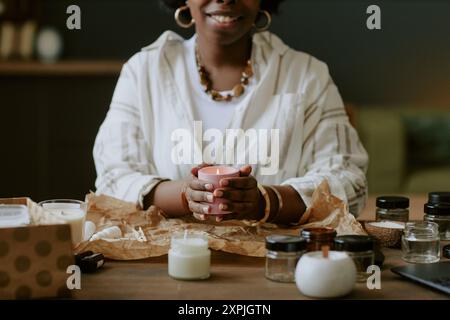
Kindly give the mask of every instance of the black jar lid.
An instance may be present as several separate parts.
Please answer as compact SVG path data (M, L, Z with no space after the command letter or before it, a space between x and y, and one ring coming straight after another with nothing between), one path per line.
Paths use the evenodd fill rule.
M398 196L381 196L376 199L376 205L378 208L389 209L404 209L409 208L410 203L409 198Z
M328 240L333 241L337 234L335 230L335 229L328 227L318 227L316 228L308 228L302 229L301 233L301 237L305 238L307 240Z
M446 245L445 247L444 245L443 252L443 256L448 259L450 259L450 245Z
M434 204L443 202L446 203L450 203L450 192L430 192L428 195L428 203L430 203Z
M374 246L375 242L373 237L369 236L359 235L345 235L336 237L334 241L336 251L362 252L365 251L374 250Z
M450 203L445 203L441 202L443 203L434 203L436 204L430 203L426 203L424 206L424 211L427 215L446 216L450 215Z
M266 249L273 251L292 252L296 252L306 250L306 241L304 238L295 236L277 235L266 236Z

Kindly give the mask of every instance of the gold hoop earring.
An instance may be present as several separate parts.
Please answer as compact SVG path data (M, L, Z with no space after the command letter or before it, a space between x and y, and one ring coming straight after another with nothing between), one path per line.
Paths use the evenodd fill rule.
M189 8L186 4L185 6L180 7L175 11L175 15L174 15L176 23L181 27L184 28L189 28L193 26L195 22L195 21L192 17L190 21L190 22L187 23L182 21L181 16L183 11L189 10Z
M266 19L267 20L265 25L261 27L258 27L255 22L254 26L256 30L256 32L262 32L268 30L272 22L272 18L271 14L267 11L265 10L261 10L260 13L264 14Z

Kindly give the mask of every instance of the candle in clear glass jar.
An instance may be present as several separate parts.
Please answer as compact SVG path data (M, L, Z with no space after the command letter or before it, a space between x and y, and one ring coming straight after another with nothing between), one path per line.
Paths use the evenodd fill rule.
M239 170L232 167L226 166L211 166L202 168L198 172L198 179L209 183L213 185L214 190L221 187L220 182L221 179L235 177L239 177ZM227 214L232 212L220 210L220 204L224 202L224 199L214 199L214 203L204 203L211 207L210 214L217 215Z
M73 244L78 244L84 240L84 227L86 215L86 211L87 207L86 203L81 201L75 200L67 200L52 200L44 201L38 204L43 208L45 212L49 213L55 216L69 224L70 226Z
M181 232L173 234L171 238L171 247L168 254L168 274L173 278L183 280L202 280L210 277L210 265L211 253L208 247L208 240L206 236L201 234L190 233L186 232L182 233Z

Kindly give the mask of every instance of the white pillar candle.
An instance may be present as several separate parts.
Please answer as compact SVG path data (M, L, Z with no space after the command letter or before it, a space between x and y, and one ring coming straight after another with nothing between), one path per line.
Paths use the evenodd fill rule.
M208 247L208 241L205 235L197 234L190 234L186 233L175 233L171 239L171 247L168 254L168 274L173 278L183 280L200 280L210 278L210 265L211 253Z
M344 252L330 251L326 258L321 251L314 251L306 254L302 256L297 265L296 272L296 283L298 288L304 295L316 298L334 298L343 296L349 294L353 289L356 282L356 268L352 259Z
M70 225L72 240L73 244L78 244L84 240L84 227L86 215L86 204L83 202L75 200L48 200L40 203L44 210L49 213L61 219Z

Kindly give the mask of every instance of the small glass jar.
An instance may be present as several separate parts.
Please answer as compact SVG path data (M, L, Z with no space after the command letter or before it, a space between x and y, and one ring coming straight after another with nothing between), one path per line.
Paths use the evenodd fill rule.
M425 222L414 222L406 223L403 236L402 237L402 259L411 263L432 263L440 261L440 242L438 224L431 222L423 221Z
M333 228L325 227L323 228L306 228L301 231L301 237L305 239L307 244L305 249L309 252L314 251L321 251L323 246L329 246L330 250L333 250L334 246L334 240L337 234Z
M374 265L375 260L375 256L374 247L375 243L374 238L369 236L357 235L346 235L342 236L335 237L335 249L338 251L345 251L353 260L355 264L357 272L357 282L366 282L369 275L367 272L368 267Z
M300 237L280 235L271 235L266 238L266 250L267 248L265 275L269 280L280 282L295 282L295 277L296 267L299 259L306 251L306 240Z
M439 203L450 203L450 192L430 192L428 195L428 203L436 204Z
M409 222L409 207L410 203L409 199L405 197L391 196L381 196L376 199L376 207L377 205L376 214L376 221L388 221Z
M442 254L444 258L449 259L450 259L450 245L447 245L443 247L443 251Z
M436 222L439 226L439 232L441 240L450 240L450 192L433 192L429 194L428 204L427 202L424 206L424 211L425 213L424 220L430 222Z

